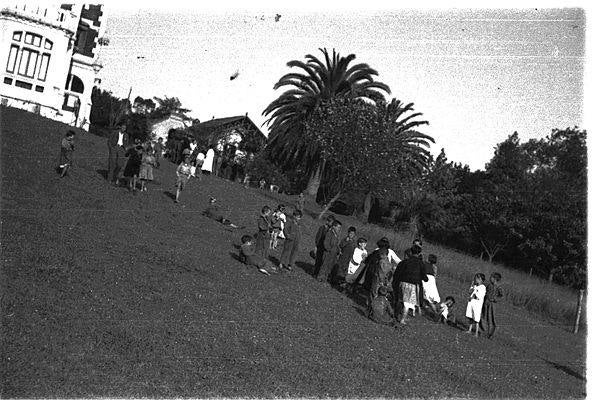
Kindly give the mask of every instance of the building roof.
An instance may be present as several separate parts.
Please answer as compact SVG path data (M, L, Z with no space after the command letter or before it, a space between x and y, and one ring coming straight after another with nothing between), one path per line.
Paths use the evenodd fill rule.
M199 129L204 130L210 130L221 127L225 125L245 121L250 123L256 131L260 133L265 137L267 137L258 126L246 115L241 115L239 116L221 118L209 120L196 125Z

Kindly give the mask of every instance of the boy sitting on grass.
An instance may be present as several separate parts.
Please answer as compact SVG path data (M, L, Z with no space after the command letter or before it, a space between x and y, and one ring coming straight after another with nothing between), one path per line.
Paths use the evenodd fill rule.
M216 200L213 196L209 198L209 203L208 207L204 210L202 214L222 224L236 229L239 228L244 228L238 226L234 224L229 220L225 218L220 210L216 204Z
M272 264L270 265L269 261L257 254L256 253L255 248L253 244L253 240L252 236L248 235L243 235L241 239L242 244L240 250L240 257L241 261L248 265L257 267L260 272L264 274L269 275L268 269L275 273L278 270Z
M380 324L397 327L396 321L394 317L394 312L392 307L387 297L388 291L388 287L384 286L380 286L378 290L378 294L372 301L369 310L369 318L375 322Z
M433 305L434 312L436 313L437 319L438 322L446 324L450 324L449 319L451 315L454 326L455 324L455 317L453 313L453 307L455 303L455 299L451 296L447 296L443 302L439 303Z

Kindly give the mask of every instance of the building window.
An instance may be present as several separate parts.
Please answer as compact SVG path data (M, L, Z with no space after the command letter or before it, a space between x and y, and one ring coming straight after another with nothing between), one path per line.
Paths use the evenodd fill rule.
M33 45L37 47L40 47L41 43L41 36L39 35L34 34L30 32L27 32L25 36L25 44L28 44Z
M29 78L33 78L35 76L35 72L39 53L36 51L31 50L27 48L23 48L21 51L20 63L19 65L18 74Z
M30 84L30 83L17 80L15 83L15 86L27 89L31 89L32 88L32 84Z
M18 54L19 46L13 45L11 45L6 71L10 73L14 73L15 67L16 62Z
M42 54L41 59L40 66L38 74L38 79L42 81L45 81L47 75L47 71L49 62L50 56L49 54Z
M13 80L12 78L5 77L4 79L4 83L10 85L12 84Z
M10 48L8 60L6 67L6 73L15 73L28 78L34 78L37 76L37 80L46 81L48 70L51 54L47 53L40 54L40 52L35 49L13 43ZM25 32L23 43L28 45L38 47L42 47L42 40L44 44L44 49L48 50L52 50L53 46L53 42L47 39L43 40L42 36L29 32ZM20 31L14 31L12 37L13 41L20 42L24 33Z

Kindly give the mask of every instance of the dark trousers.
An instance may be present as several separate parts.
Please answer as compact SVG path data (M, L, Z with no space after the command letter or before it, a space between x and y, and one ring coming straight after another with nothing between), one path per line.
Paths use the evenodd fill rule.
M333 252L323 251L323 262L321 267L317 275L317 279L320 281L330 280L333 270L337 261L337 254Z
M294 267L297 255L299 244L297 240L288 240L284 240L282 255L280 263L290 268Z
M113 182L117 180L123 166L125 158L125 149L121 146L108 146L109 151L108 168L107 177L109 181Z
M494 304L493 302L485 301L482 308L482 313L479 325L482 330L487 330L488 337L492 337L496 329L495 315Z
M324 249L323 248L318 246L316 251L315 258L315 264L313 272L313 275L315 278L318 277L320 270L323 264Z
M266 232L258 232L257 236L256 237L256 253L262 257L266 259L268 258L269 243L269 239Z

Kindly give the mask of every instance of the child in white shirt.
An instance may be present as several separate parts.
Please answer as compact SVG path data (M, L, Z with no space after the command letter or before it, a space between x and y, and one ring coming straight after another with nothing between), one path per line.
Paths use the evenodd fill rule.
M469 293L470 293L469 300L466 311L466 316L469 320L470 324L468 333L472 332L474 327L475 336L479 336L479 322L481 318L481 313L486 292L486 288L484 284L485 276L482 272L475 274L473 283L470 288Z
M358 276L364 267L364 261L368 254L366 249L367 241L365 238L359 238L357 242L357 246L354 251L352 258L350 260L347 270L346 278L345 279L348 284L352 284Z

